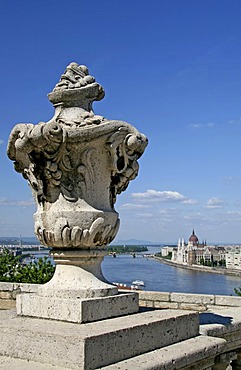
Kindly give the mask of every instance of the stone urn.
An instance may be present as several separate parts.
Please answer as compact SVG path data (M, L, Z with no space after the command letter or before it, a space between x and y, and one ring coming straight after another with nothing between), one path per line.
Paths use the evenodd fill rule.
M15 169L23 175L31 188L37 207L34 217L36 235L42 244L52 248L52 255L56 263L56 270L53 278L39 289L39 295L43 296L63 298L88 298L109 296L117 294L117 288L106 281L102 274L101 263L105 254L105 248L116 236L119 225L119 217L114 208L116 196L126 189L128 185L138 174L138 159L143 153L147 144L147 138L126 122L110 120L93 113L92 102L104 98L104 90L89 73L87 67L72 62L67 68L48 98L55 108L55 114L49 122L40 122L36 125L22 123L15 126L10 136L8 148L8 156L14 163Z

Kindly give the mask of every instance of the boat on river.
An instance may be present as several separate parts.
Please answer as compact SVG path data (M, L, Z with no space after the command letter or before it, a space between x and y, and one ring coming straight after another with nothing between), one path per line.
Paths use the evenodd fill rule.
M141 287L137 285L130 285L122 283L118 283L114 282L112 284L116 286L118 286L116 287L120 290L141 290Z
M141 280L136 280L132 282L132 285L145 287L145 282Z

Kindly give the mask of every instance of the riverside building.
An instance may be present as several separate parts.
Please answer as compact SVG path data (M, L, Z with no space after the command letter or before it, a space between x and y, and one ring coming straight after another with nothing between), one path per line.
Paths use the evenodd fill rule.
M239 245L228 245L230 246L226 246L226 267L229 269L240 270L241 272L241 246Z
M184 239L179 238L177 247L173 248L172 255L172 261L177 263L191 265L196 265L194 264L203 265L208 265L212 266L219 265L224 265L226 258L226 252L225 247L221 246L211 246L207 245L206 240L199 244L199 240L195 233L194 229L192 234L189 238L187 244Z

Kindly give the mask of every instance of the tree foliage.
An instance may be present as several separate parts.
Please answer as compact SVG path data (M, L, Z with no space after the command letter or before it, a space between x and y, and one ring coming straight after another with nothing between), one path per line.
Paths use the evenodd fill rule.
M148 251L148 248L144 246L137 246L129 245L127 246L120 245L116 246L108 246L107 248L107 252L124 253L135 253Z
M241 287L237 288L234 288L235 293L239 296L241 296Z
M40 258L36 261L30 263L26 265L21 264L20 260L21 256L15 257L7 248L0 255L0 281L5 282L31 283L42 284L48 282L52 277L54 273L55 268L47 258L48 257Z

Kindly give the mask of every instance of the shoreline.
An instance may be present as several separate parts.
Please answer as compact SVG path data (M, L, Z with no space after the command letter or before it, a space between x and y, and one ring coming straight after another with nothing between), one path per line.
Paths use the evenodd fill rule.
M241 277L241 271L232 270L215 268L206 266L192 265L187 265L176 263L172 261L166 259L162 257L160 257L154 256L153 258L161 262L162 263L167 264L174 267L185 269L202 272L209 273L222 274L224 275L237 276Z

